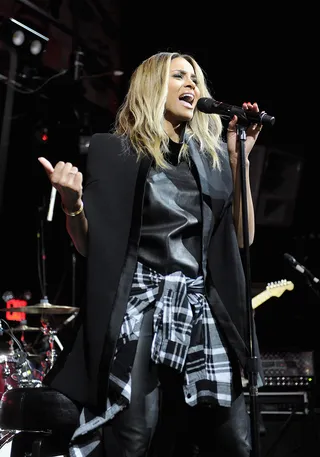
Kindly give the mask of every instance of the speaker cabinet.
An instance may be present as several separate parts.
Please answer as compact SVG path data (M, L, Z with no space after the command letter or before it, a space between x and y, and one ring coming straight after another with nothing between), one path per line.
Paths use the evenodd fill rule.
M263 433L260 436L261 457L319 457L320 453L320 417L314 413L310 413L306 415L262 415L261 417Z

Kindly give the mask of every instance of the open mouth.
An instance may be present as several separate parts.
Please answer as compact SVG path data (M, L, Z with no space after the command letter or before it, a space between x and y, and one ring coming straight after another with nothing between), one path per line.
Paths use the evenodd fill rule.
M189 93L185 93L187 94L182 94L179 98L183 105L189 108L191 108L193 107L194 95Z

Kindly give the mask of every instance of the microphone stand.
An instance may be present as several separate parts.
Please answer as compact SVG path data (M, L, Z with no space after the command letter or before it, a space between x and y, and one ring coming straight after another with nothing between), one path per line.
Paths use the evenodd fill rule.
M316 283L312 280L311 279L308 275L305 275L305 279L307 284L318 298L320 298L320 293L319 288L316 288L315 285Z
M242 214L244 253L244 270L246 281L246 306L247 314L248 336L250 354L247 366L248 378L249 384L250 412L252 448L251 457L261 457L260 438L259 416L258 401L258 389L257 384L259 371L258 370L258 365L257 350L254 335L254 322L251 295L251 272L249 248L248 212L247 205L246 172L245 147L246 135L246 127L237 123L237 131L240 147L239 157L240 159L240 176L241 192Z
M71 306L73 307L77 306L75 304L76 284L76 255L74 246L72 242L71 241L72 253L72 285L71 302Z

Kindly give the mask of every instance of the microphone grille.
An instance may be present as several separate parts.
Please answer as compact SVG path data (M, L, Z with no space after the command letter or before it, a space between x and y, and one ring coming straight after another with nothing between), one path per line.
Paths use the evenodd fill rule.
M291 264L295 265L297 263L294 257L287 253L285 253L284 256L285 259Z
M212 112L213 100L213 99L207 97L203 97L199 99L197 103L197 107L199 110L200 111L207 114Z

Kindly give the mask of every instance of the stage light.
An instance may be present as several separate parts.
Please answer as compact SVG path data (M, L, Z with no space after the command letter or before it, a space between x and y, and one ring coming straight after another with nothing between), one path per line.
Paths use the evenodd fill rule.
M22 298L27 301L28 301L32 298L32 294L30 290L25 290L22 295Z
M26 317L25 313L21 312L16 312L15 313L14 308L20 308L26 306L27 306L27 300L23 299L16 299L12 291L5 291L2 296L2 299L5 301L6 305L7 311L5 316L7 320L21 321L26 319Z
M5 291L2 296L2 299L6 302L7 302L15 297L14 296L14 295L12 291Z
M43 47L41 42L39 40L35 40L31 42L30 46L30 50L31 54L35 56L41 53Z
M25 36L23 32L18 30L19 31L14 32L12 36L12 41L15 46L20 46L24 43L25 39Z
M37 31L32 27L13 18L9 18L8 20L3 23L1 29L2 33L2 37L6 42L8 44L13 47L25 57L29 56L32 57L37 57L41 55L44 51L47 44L49 40L49 38Z
M46 143L47 142L49 138L48 133L48 129L46 128L44 128L42 134L41 133L41 138L42 142Z
M43 145L45 145L48 143L49 139L49 137L48 128L39 123L35 128L35 137L38 142Z

